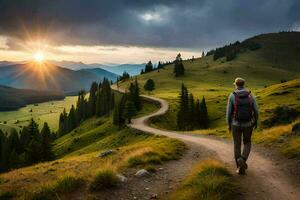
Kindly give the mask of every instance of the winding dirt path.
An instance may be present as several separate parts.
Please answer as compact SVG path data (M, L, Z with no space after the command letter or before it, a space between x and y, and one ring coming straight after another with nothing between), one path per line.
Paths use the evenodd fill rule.
M272 160L262 155L256 151L254 146L253 152L252 150L248 163L249 169L246 176L241 176L235 175L235 178L241 186L241 199L278 200L293 200L300 199L300 187L284 173L282 171L280 167L285 167L273 163ZM235 164L233 158L233 146L231 142L217 139L206 136L192 135L171 131L160 130L149 126L147 122L150 118L161 115L163 115L169 110L169 105L167 101L157 98L143 95L143 98L159 103L161 107L158 111L149 115L132 120L132 124L129 125L131 128L150 133L159 135L163 135L171 138L175 138L187 142L187 144L192 143L199 145L215 152L219 159L226 163L231 170L235 172ZM123 92L123 90L113 87L113 89ZM284 163L280 164L284 166Z

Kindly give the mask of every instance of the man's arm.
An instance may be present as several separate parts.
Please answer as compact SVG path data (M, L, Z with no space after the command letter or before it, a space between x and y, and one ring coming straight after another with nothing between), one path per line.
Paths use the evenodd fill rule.
M252 95L253 100L253 104L254 118L253 126L256 130L258 121L259 115L259 110L258 105L256 99L254 95Z
M233 102L232 104L234 96L233 94L230 94L228 100L226 112L226 118L229 130L230 128L231 130L232 118L232 114Z

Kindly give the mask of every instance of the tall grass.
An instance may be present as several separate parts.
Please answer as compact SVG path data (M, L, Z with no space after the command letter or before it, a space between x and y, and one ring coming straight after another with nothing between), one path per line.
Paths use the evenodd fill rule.
M43 185L35 191L31 193L26 194L25 199L32 200L49 200L56 199L62 194L71 192L77 189L83 185L85 181L81 178L69 175L65 175L65 176L59 178L56 182L48 184Z
M228 200L233 198L237 187L233 182L232 178L229 172L223 164L218 161L214 160L207 160L200 163L191 173L177 190L167 198L170 200L176 199L177 200L194 200L198 199L205 200Z

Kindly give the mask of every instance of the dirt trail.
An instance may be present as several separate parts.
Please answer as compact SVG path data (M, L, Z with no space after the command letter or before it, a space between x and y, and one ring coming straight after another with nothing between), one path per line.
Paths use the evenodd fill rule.
M246 176L240 176L236 175L236 179L241 185L243 199L251 199L285 200L289 199L292 200L300 199L300 190L299 186L296 186L284 172L280 169L280 165L272 163L272 160L258 153L254 148L248 161L249 169ZM154 128L147 125L147 120L155 116L164 115L168 110L169 106L167 101L157 98L143 95L143 97L154 102L160 103L161 107L158 111L152 114L142 117L133 120L130 126L135 129L154 134L168 136L166 137L176 138L188 143L186 144L192 143L200 145L210 150L215 152L219 159L226 163L231 170L235 171L235 164L233 158L233 147L231 142L220 140L206 136L192 135L184 134L173 131L167 131Z

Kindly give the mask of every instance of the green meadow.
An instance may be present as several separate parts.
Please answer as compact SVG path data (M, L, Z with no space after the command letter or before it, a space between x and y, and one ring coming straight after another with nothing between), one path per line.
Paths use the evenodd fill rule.
M15 111L10 111L0 112L0 129L7 131L12 128L16 128L18 130L28 123L31 118L32 118L38 123L41 129L44 122L47 122L52 130L54 131L58 130L58 122L60 113L61 113L65 107L67 111L71 108L72 104L76 105L77 96L68 96L63 100L46 102L37 104L31 104L19 109Z

